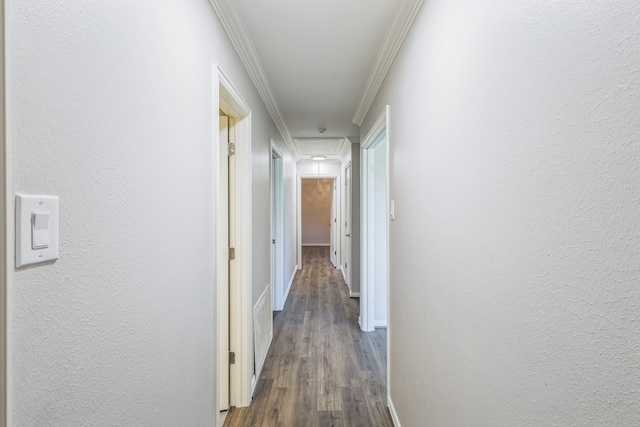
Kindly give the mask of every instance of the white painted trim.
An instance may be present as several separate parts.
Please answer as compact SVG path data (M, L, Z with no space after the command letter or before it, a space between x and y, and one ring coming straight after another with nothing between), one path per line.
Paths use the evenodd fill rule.
M271 147L272 151L276 154L278 158L283 158L283 154L279 148L277 146L274 140L272 138L271 141Z
M253 399L253 397L257 383L258 378L255 374L252 376L250 388L250 393Z
M350 297L357 297L359 298L360 296L360 292L354 292L350 291Z
M10 178L9 169L10 160L8 134L6 130L7 122L7 90L5 62L5 0L0 0L0 132L0 197L0 236L1 240L0 247L0 279L2 283L0 287L0 397L0 426L10 425L11 419L9 408L12 391L10 385L10 373L8 368L10 359L10 306L10 275L9 271L13 266L13 255L12 251L13 245L9 244L8 238L11 227L8 220L12 217L10 210L11 203L9 198L11 193L9 185Z
M375 61L374 65L367 80L366 84L352 121L360 127L364 119L370 108L377 93L385 78L387 73L404 41L424 1L425 0L414 0L404 4L404 7L398 10L391 23L388 29Z
M236 235L236 259L234 265L237 286L231 288L230 301L230 349L236 353L236 364L232 365L230 371L230 381L231 385L230 400L231 406L248 406L251 400L251 377L253 373L253 348L252 295L252 220L251 182L252 178L251 161L251 110L219 66L214 65L214 91L213 114L215 119L213 128L215 148L219 146L219 126L216 115L224 103L224 112L235 118L236 146L236 210L237 214ZM214 239L216 246L216 263L227 262L228 251L226 247L221 247L220 242ZM216 361L219 360L220 337L216 329ZM220 280L216 279L216 302L219 301ZM216 212L216 233L220 220ZM216 362L216 378L219 378L219 366ZM216 197L220 197L221 189L216 189ZM216 402L216 416L219 411L219 402ZM216 384L217 396L219 396L219 384ZM215 161L224 161L216 155ZM220 323L216 318L216 326Z
M303 153L301 142L306 141L336 141L336 148L333 154L327 152L319 153L313 153L316 154L326 155L328 161L338 161L342 162L350 147L350 143L346 137L302 137L298 138L294 138L293 142L296 147L297 153L296 159L300 161L313 161L309 158L314 154Z
M387 321L383 320L375 320L374 323L374 327L377 328L387 328Z
M282 301L282 306L280 306L280 310L283 310L293 283L298 269L298 265L294 269L290 280Z
M378 116L376 120L361 143L362 149L368 149L372 147L378 140L382 134L386 130L387 124L387 118L388 114L389 106L386 106Z
M284 192L283 185L284 163L283 155L271 139L270 180L270 217L271 230L272 235L275 221L275 235L270 236L276 243L270 245L271 261L271 277L275 279L272 285L272 310L278 310L276 309L284 304L281 301L283 293L284 281ZM273 156L277 157L276 168L273 167ZM274 193L274 186L276 190Z
M387 191L385 207L386 229L386 259L387 267L386 271L387 291L387 318L389 314L389 200L390 189L389 182L389 113L390 108L387 104L362 142L361 169L361 234L360 238L361 244L360 311L361 321L360 326L363 331L373 331L375 327L375 287L373 278L375 274L374 267L371 257L375 250L375 241L369 237L374 235L374 224L369 219L369 214L374 211L374 198L371 193L374 185L374 173L372 173L373 149L380 140L386 137L386 185Z
M269 317L270 323L269 322L270 328L269 326L268 340L264 354L261 356L260 360L256 360L255 366L260 368L258 368L253 377L251 391L251 396L253 396L255 389L255 385L257 382L257 380L260 376L262 370L273 339L273 326L271 304L268 304ZM254 316L254 322L256 317L256 309L263 299L264 299L271 295L271 286L268 284L265 288L262 294L256 303L253 308Z
M247 71L288 148L294 156L298 153L294 144L289 130L279 107L272 89L244 24L239 13L231 1L220 0L209 0L231 42L234 47Z
M301 188L301 180L304 179L325 178L332 178L336 180L337 201L339 206L337 207L336 214L336 218L339 225L336 230L338 237L342 235L343 226L342 226L341 203L342 194L341 177L341 173L337 174L333 173L334 174L315 174L311 175L305 174L296 174L296 202L297 210L296 214L297 228L297 263L298 269L302 269L302 251L301 216L302 203ZM341 244L338 238L336 240L336 256L338 260L341 255ZM321 246L315 244L312 246Z
M388 406L389 410L393 423L395 427L401 427L401 425L396 411L390 396L388 396L387 403L388 401Z
M352 268L348 268L349 261L353 265L353 260L351 259L353 250L353 246L351 238L353 233L353 208L352 204L353 200L352 194L353 190L353 175L351 175L351 188L347 188L347 171L353 174L352 161L351 159L341 170L344 184L343 188L341 213L343 216L343 220L340 225L341 229L341 247L345 249L341 254L341 268L344 281L351 293L352 286L352 273L351 275ZM350 224L351 229L349 238L346 236L347 230L346 221ZM347 204L351 205L351 211L347 214ZM347 265L348 272L345 272L344 265ZM351 141L348 145L351 151ZM352 216L349 219L348 214ZM347 240L350 243L347 245ZM349 274L351 277L347 277Z

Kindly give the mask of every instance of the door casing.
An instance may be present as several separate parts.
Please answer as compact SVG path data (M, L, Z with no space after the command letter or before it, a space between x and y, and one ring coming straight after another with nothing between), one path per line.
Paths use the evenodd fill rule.
M340 233L338 233L339 225L337 222L338 212L338 197L337 182L335 179L332 181L331 198L330 229L330 260L335 269L340 266L337 251L339 244Z
M230 274L236 278L230 287L229 304L229 323L230 351L235 352L235 363L230 368L230 406L249 406L255 377L253 373L253 328L251 302L252 265L251 182L251 109L218 65L213 66L213 110L215 118L213 125L213 135L214 145L212 162L214 173L215 186L213 195L215 218L213 242L216 248L216 258L212 260L216 272L214 317L215 323L215 368L216 376L215 383L216 397L214 423L218 422L220 388L220 334L218 329L220 324L220 286L226 286L218 275L220 265L229 261L229 249L226 242L222 237L225 230L224 217L218 208L227 190L220 185L224 181L219 173L227 168L221 167L222 162L227 162L219 135L218 111L222 111L235 121L233 128L235 143L235 194L236 220L235 235L236 239L235 260L230 266Z
M361 268L360 295L360 326L363 331L373 331L375 327L375 264L374 260L375 252L375 232L374 219L375 207L373 194L374 186L373 158L375 145L382 139L386 139L386 168L385 172L386 180L385 222L386 244L385 252L386 266L387 300L387 318L389 318L389 297L390 293L389 272L389 147L389 106L387 105L382 112L361 144L362 151L361 184Z
M10 422L8 410L10 395L8 368L9 350L8 352L9 314L10 288L9 284L10 276L8 271L11 260L13 256L12 247L7 240L10 215L6 212L11 203L7 198L10 193L8 186L9 182L9 147L6 129L6 96L5 63L5 38L4 1L0 0L0 133L0 228L0 279L2 283L0 287L0 396L0 426L8 426Z
M272 157L270 174L271 180L271 212L272 238L276 242L271 247L272 303L274 311L281 311L284 307L284 280L283 276L284 264L284 241L283 196L283 156L272 139L271 144Z
M352 287L351 282L351 269L352 261L351 257L352 239L351 233L352 221L351 215L352 215L351 199L352 195L352 175L352 169L351 162L349 162L344 169L343 173L345 182L344 187L345 191L343 199L344 201L344 220L339 223L342 229L342 250L341 267L344 280L350 291L350 296L354 297L359 295L359 291L356 295L351 291Z

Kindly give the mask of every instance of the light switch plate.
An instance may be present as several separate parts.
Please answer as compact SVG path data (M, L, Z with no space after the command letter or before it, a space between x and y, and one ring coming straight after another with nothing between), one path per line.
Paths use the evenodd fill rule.
M58 250L59 200L57 196L36 196L18 195L16 198L16 267L20 267L24 266L58 259ZM34 214L41 214L48 213L48 241L46 247L34 249L35 242L42 240L46 236L46 232L41 229L42 223L34 224L34 218L39 219L43 219L42 215L34 216ZM34 232L39 234L34 236Z

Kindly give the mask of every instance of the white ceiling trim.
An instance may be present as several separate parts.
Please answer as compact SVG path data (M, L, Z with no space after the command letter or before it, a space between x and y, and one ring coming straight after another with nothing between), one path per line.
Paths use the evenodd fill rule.
M350 150L350 146L351 144L347 137L342 140L342 145L339 152L340 154L340 158L343 159L344 159L348 152L349 154Z
M338 151L339 155L339 156L342 160L345 156L347 152L348 143L348 139L344 137L340 143Z
M352 120L354 124L361 126L364 119L369 110L378 91L384 80L388 71L424 1L425 0L414 0L409 2L406 6L398 11L387 31L385 38L379 51L354 116Z
M209 0L231 42L239 56L281 135L291 153L295 156L299 153L296 146L293 142L290 132L279 107L260 61L244 24L235 6L224 0Z
M349 144L348 138L342 137L328 137L324 138L316 137L304 137L302 138L294 138L293 140L299 153L296 158L302 160L307 160L307 158L315 154L327 156L328 159L341 160L343 159L347 152L346 148ZM332 149L333 153L326 151L319 153L306 153L302 145L310 141L334 141L337 145Z

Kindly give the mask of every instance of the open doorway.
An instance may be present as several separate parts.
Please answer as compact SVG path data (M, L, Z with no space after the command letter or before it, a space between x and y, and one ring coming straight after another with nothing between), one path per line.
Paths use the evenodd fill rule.
M337 177L315 177L313 178L301 178L299 185L300 228L299 233L301 247L327 247L330 261L334 268L338 268L338 244L339 240L338 203L338 192Z
M302 269L302 251L303 243L302 210L303 203L302 196L303 180L308 180L305 185L318 187L318 180L326 179L327 186L324 190L324 211L330 213L318 223L318 228L323 227L325 233L322 241L317 240L320 235L305 233L305 246L325 245L332 255L331 259L332 265L336 268L341 268L340 261L342 260L340 235L343 229L341 225L341 174L339 163L325 163L324 165L307 163L298 163L296 204L297 208L297 261L298 269ZM311 172L317 170L316 174ZM333 239L330 237L333 232Z
M302 246L330 246L331 212L331 206L333 182L332 178L302 179L301 195L302 203L301 207L302 235Z

